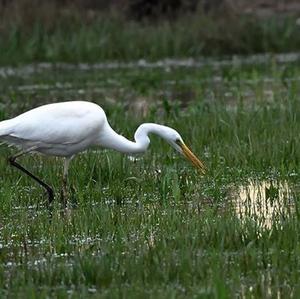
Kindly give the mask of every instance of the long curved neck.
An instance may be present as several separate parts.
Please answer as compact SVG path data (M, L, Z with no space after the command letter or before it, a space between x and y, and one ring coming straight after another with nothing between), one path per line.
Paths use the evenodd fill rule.
M107 125L99 137L98 144L104 147L116 150L123 153L133 154L142 153L146 151L150 143L149 134L152 133L156 134L163 138L164 138L164 131L171 129L165 126L152 123L144 123L139 126L134 135L135 142L129 140L123 136L116 133L107 123Z

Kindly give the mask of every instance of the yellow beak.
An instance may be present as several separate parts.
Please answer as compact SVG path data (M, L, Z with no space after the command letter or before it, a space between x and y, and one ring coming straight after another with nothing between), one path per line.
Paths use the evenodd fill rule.
M183 142L179 142L178 144L181 148L184 155L187 159L191 161L194 166L199 169L199 171L203 174L205 174L206 170L206 168L203 162L198 159L193 153Z

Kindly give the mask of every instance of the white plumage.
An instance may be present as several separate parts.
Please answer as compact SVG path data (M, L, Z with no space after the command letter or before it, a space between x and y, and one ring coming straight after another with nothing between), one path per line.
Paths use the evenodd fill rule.
M35 151L51 155L60 156L70 156L86 148L96 142L100 132L107 122L105 114L101 107L93 103L79 102L67 102L44 105L24 113L12 119L4 121L0 123L0 138L8 142L16 145L20 147L24 150L35 147Z
M111 128L107 120L105 113L101 107L94 103L81 101L72 101L45 105L31 110L11 119L0 122L0 139L8 143L16 146L22 149L21 152L10 159L11 164L25 172L45 187L48 192L52 188L44 183L15 162L16 158L27 152L38 152L49 155L66 157L64 168L63 184L63 196L66 197L66 183L69 163L73 155L92 146L99 146L114 149L123 153L141 153L146 150L150 142L148 134L153 133L158 135L166 140L173 147L188 158L203 172L204 166L201 161L196 158L184 143L178 132L171 128L153 123L146 123L139 126L134 136L135 143L118 134Z

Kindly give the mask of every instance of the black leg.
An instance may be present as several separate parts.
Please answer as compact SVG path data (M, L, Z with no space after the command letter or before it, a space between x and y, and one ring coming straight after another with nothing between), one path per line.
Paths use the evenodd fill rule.
M18 163L16 161L17 156L13 156L9 158L9 163L13 166L17 168L29 176L45 188L48 194L49 201L49 205L53 202L54 198L54 194L53 190L49 185L44 182L27 170L22 166Z

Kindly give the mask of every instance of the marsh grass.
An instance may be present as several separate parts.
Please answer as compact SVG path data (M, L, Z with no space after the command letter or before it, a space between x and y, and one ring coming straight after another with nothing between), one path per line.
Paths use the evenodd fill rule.
M140 122L153 121L166 124L178 129L186 142L207 164L208 172L203 178L183 159L161 140L153 136L150 149L143 157L135 161L116 152L91 150L76 157L71 164L70 183L73 187L70 209L63 214L59 202L62 166L61 159L29 155L20 159L24 165L55 187L57 195L51 219L45 205L46 196L36 184L7 165L6 158L14 150L1 146L0 175L0 291L2 296L78 298L86 297L113 298L121 297L138 298L233 298L299 297L299 283L299 154L300 109L299 98L299 63L279 65L275 63L262 66L232 66L216 68L207 67L200 69L174 68L170 70L160 69L142 69L98 71L53 70L24 77L16 74L1 80L1 118L8 118L39 104L61 100L80 99L93 100L103 106L113 127L119 132L130 138ZM279 181L286 181L293 195L279 204L286 205L293 199L293 206L288 215L274 217L272 226L265 228L256 218L249 215L241 218L230 205L233 188L245 184L249 179ZM141 98L149 104L144 118L132 108ZM179 96L187 92L192 96L183 99ZM48 89L38 88L44 84L52 88ZM273 192L270 199L279 200Z
M262 18L231 13L206 14L200 11L190 14L185 14L175 19L165 19L155 22L139 22L127 19L120 13L115 14L110 12L97 13L93 19L89 20L88 13L70 10L66 15L66 10L52 12L53 8L42 8L23 16L25 9L21 9L15 14L2 15L0 22L0 64L5 65L47 61L56 62L95 62L111 60L128 61L139 59L146 59L155 60L167 57L175 58L184 57L198 57L202 55L211 56L239 54L248 54L270 52L275 53L299 51L300 42L299 35L300 27L297 23L297 14L289 16L272 15L272 17Z

